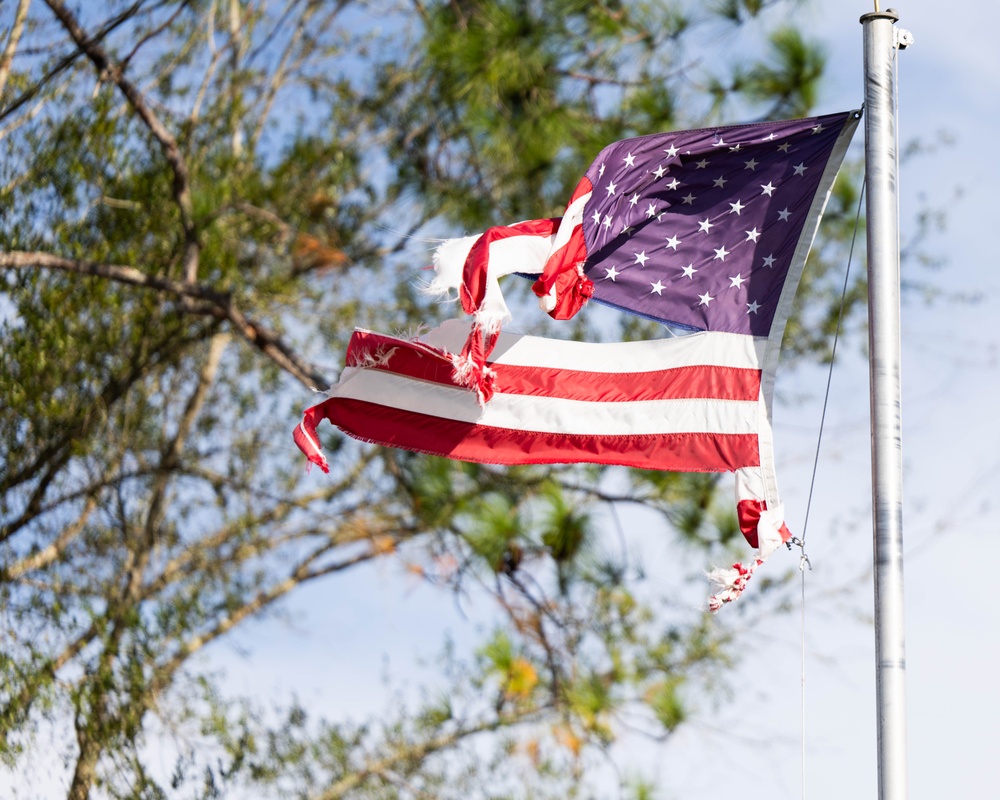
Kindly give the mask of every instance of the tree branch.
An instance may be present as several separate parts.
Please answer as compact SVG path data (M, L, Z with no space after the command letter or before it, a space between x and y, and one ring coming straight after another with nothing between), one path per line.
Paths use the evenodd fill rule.
M280 367L309 388L327 387L331 382L317 367L301 359L279 335L265 326L245 316L235 305L229 293L221 292L195 282L181 282L144 273L134 267L70 259L43 252L12 251L0 254L0 268L13 269L51 269L88 276L106 278L120 283L169 293L182 298L205 301L205 306L185 305L184 310L193 313L210 315L221 321L229 322L242 337L276 363Z
M309 581L336 571L340 571L381 556L385 552L374 542L371 547L363 552L316 571L309 571L309 565L323 550L313 553L302 563L298 565L288 577L254 596L251 600L219 619L211 629L196 635L182 644L169 661L157 668L157 676L152 685L152 690L156 695L166 687L174 674L190 656L224 634L249 617L255 615L281 598L297 587Z
M153 484L145 526L145 548L151 552L155 545L158 530L163 520L166 491L180 458L184 443L202 408L209 388L214 381L224 349L228 340L228 335L216 333L210 341L209 351L198 377L196 387L187 402L174 434L161 450L160 461ZM134 591L137 597L143 576L139 575Z
M23 31L25 22L30 4L30 0L19 0L18 7L15 14L15 18L9 36L8 41L0 61L0 97L2 97L10 72L11 64Z
M110 377L87 411L46 445L31 462L12 472L0 472L0 494L7 492L11 489L33 478L54 461L58 470L70 459L72 442L89 435L94 421L100 418L98 410L109 408L126 394L133 385L158 364L177 356L188 346L202 339L206 332L198 329L193 338L183 336L160 340L147 355L134 354L129 364L129 371L123 375ZM0 267L5 254L0 253Z
M95 67L101 79L111 80L116 85L157 141L174 175L172 190L175 201L179 209L185 244L185 251L183 259L183 275L186 282L196 282L200 250L194 220L189 170L175 138L149 106L144 95L125 75L121 65L113 64L103 47L83 30L75 16L61 0L44 0L80 49Z
M295 28L264 93L264 100L262 110L258 113L256 126L251 134L249 146L254 153L278 92L289 74L287 67L295 48L301 40L306 30L308 22L318 9L320 4L315 0L310 0L309 4L299 19ZM333 18L346 3L345 0L338 0L337 7L329 19Z
M45 252L33 251L9 251L0 254L0 268L13 269L22 269L43 268L75 273L88 276L106 278L120 283L168 292L177 296L204 300L223 306L230 300L226 294L208 288L201 284L182 282L147 274L133 267L66 258Z
M2 571L3 581L15 581L27 572L43 568L58 559L69 545L82 531L97 505L97 494L89 496L81 513L76 520L64 528L56 540L36 553L17 562Z
M334 783L318 796L317 800L336 800L343 797L350 791L359 787L370 777L382 777L398 765L408 762L419 762L431 755L452 746L465 739L484 733L493 732L499 729L530 721L538 716L545 709L541 708L532 708L527 711L503 715L465 727L461 727L449 733L424 741L400 747L385 757L366 763L358 770Z

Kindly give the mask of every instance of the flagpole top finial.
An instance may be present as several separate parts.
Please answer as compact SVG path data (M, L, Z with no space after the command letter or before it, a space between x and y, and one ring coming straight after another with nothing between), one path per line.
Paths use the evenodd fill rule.
M893 8L888 8L884 11L880 10L880 5L876 0L875 7L875 11L862 15L859 21L863 24L876 19L889 19L893 22L897 22L900 17L899 12Z

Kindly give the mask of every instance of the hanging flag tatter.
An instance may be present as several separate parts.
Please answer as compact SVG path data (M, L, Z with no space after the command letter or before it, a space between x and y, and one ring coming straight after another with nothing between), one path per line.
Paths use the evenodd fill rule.
M444 243L435 254L434 292L457 294L472 324L454 321L411 341L358 330L351 339L345 372L326 400L307 410L294 439L310 460L327 470L315 426L324 418L354 437L375 443L482 463L510 464L587 462L679 471L734 472L740 529L757 552L750 562L712 573L720 591L709 601L714 610L740 594L756 567L789 536L778 495L771 434L771 404L780 343L799 278L829 193L859 116L852 112L815 118L651 135L617 142L603 149L581 180L562 218L527 221ZM507 334L500 329L511 318L497 279L511 273L533 275L542 308L558 320L574 316L589 299L668 324L687 335L644 342L582 343Z

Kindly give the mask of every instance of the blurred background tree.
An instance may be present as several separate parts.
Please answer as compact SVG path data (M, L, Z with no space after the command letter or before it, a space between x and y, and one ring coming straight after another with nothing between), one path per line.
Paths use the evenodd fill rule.
M716 477L588 467L498 469L373 448L324 431L333 474L307 479L289 434L311 393L334 381L351 328L405 329L457 312L425 301L418 280L436 239L519 219L559 215L578 178L603 145L626 136L708 123L809 113L824 69L822 51L786 23L792 2L734 0L713 3L550 0L367 2L359 0L4 0L0 76L0 754L9 769L41 758L39 736L56 741L68 797L212 797L245 792L310 797L578 796L585 788L587 750L604 751L616 737L621 714L639 714L649 735L665 737L687 721L696 697L713 694L734 657L730 627L684 605L648 607L635 590L643 569L594 545L616 535L613 511L622 504L649 508L694 552L692 572L738 546L735 519L715 504ZM260 715L261 697L237 702L191 658L243 622L270 611L297 588L375 559L396 558L402 546L423 578L448 590L493 596L502 623L475 654L453 654L442 673L441 698L362 727L313 719L289 699L280 725ZM829 272L853 223L858 175L837 184L800 301L806 312L789 330L790 353L823 357L837 306ZM149 764L159 732L180 727L198 732L165 776ZM653 336L654 325L622 318L620 336ZM584 314L558 335L598 336ZM550 321L525 310L521 323L552 333ZM514 783L505 769L517 759L525 768Z

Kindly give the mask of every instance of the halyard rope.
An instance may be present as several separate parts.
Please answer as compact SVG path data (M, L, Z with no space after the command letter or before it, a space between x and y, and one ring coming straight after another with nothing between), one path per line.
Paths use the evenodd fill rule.
M805 588L807 566L811 571L811 565L805 549L806 535L818 468L819 457L831 389L833 371L842 323L852 261L860 223L860 217L865 190L864 174L862 184L840 302L836 327L831 350L831 355L814 460L801 538L795 537L789 542L801 548L799 567L801 575L800 631L801 651L801 699L801 792L802 800L806 798L806 642L806 593Z

